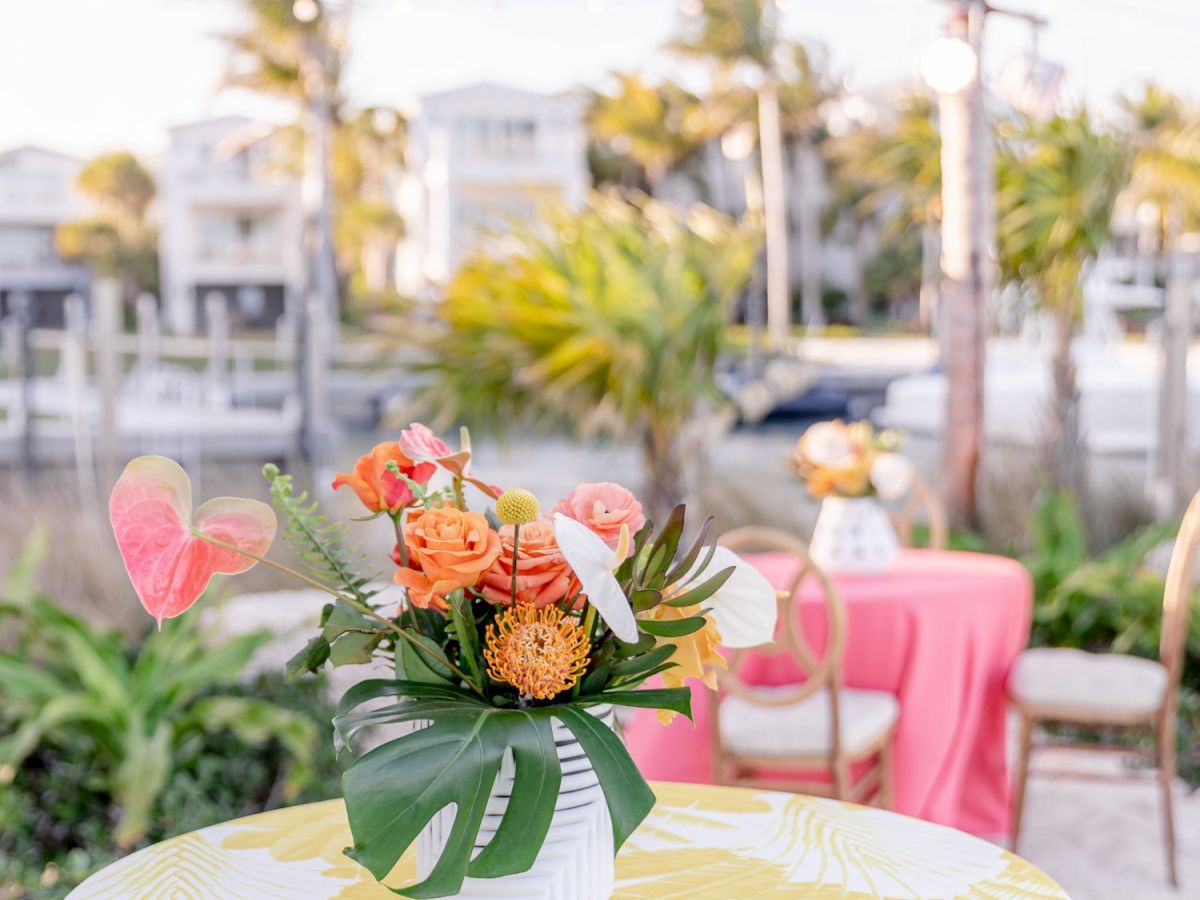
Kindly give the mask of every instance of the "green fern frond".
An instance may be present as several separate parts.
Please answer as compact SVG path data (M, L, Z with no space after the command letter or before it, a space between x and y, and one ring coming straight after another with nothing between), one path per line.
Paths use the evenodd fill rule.
M377 592L369 587L375 575L363 574L367 563L365 554L359 547L348 544L345 523L329 520L317 501L310 499L307 492L296 493L290 475L283 475L275 465L267 464L262 472L268 483L273 504L284 520L283 532L285 539L315 578L330 584L365 603Z

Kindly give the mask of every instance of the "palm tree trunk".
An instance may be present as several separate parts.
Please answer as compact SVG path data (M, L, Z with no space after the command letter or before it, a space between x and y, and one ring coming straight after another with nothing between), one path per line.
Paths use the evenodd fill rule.
M942 454L942 490L951 523L961 528L976 525L976 488L984 437L984 376L987 275L987 225L983 197L984 167L980 158L987 150L986 138L979 139L984 116L982 91L977 80L962 92L940 95L939 103L942 139L942 215L941 268L943 273L941 311L941 353L947 381L947 402Z
M850 314L852 322L857 325L864 325L870 317L870 312L867 294L864 282L863 271L865 228L862 222L856 220L853 225L851 270L851 284L849 300Z
M780 125L778 96L772 74L767 72L763 87L758 91L759 134L764 202L764 220L766 249L768 342L771 349L777 352L785 348L790 332L790 308L785 183L783 163L783 145Z
M799 218L799 231L801 263L801 308L805 327L822 327L825 323L822 293L820 214L820 191L822 179L821 160L813 143L812 136L806 133L801 138L799 144L801 183Z
M938 304L938 281L940 270L938 255L940 251L937 221L927 212L921 228L921 268L919 294L919 320L921 328L932 333L935 324Z
M1178 205L1173 204L1165 211L1161 244L1166 268L1166 287L1164 305L1162 360L1159 392L1157 445L1154 463L1154 478L1161 489L1156 491L1159 508L1154 511L1164 519L1178 516L1186 504L1189 489L1191 485L1187 420L1187 355L1193 331L1192 313L1188 282L1182 270L1182 260L1178 247L1178 240L1181 224Z
M685 500L684 469L681 447L678 435L668 428L656 423L647 428L643 436L643 462L647 483L643 494L649 517L656 522L664 522L672 509Z
M1071 352L1076 329L1075 303L1069 303L1056 310L1054 317L1056 330L1054 351L1051 364L1053 389L1051 414L1045 441L1052 484L1058 489L1071 492L1082 506L1085 496L1084 466L1076 367Z
M332 146L334 117L328 66L329 48L323 36L309 38L305 51L304 71L306 103L305 116L305 155L302 188L305 217L305 247L309 262L303 308L301 347L303 355L302 400L302 449L306 459L312 461L321 456L328 413L327 394L328 371L331 366L338 319L338 285L333 231Z

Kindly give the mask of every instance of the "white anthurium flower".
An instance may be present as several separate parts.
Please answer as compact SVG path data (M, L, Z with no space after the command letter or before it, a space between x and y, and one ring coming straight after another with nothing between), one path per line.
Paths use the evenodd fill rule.
M883 453L873 463L869 474L870 480L879 496L886 500L896 500L908 493L915 480L915 468L909 459L897 453Z
M700 608L708 609L719 633L722 645L731 648L747 648L769 643L774 639L778 607L775 588L758 569L727 548L717 545L706 566L702 556L683 580L688 583L685 590L696 587L731 566L735 570L725 583L710 597L699 604Z
M615 551L588 527L560 513L554 515L555 534L559 550L579 580L583 592L600 617L620 640L630 644L638 640L638 629L631 605L614 574L628 556L630 538L627 527L622 529L620 542Z
M854 450L844 426L831 422L824 422L811 425L802 436L801 452L813 465L835 467L852 454Z

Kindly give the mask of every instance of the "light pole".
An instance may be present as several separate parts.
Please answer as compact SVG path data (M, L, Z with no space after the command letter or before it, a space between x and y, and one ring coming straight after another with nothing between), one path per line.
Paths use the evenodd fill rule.
M980 71L980 48L986 4L980 0L956 3L945 36L930 47L922 62L922 75L939 96L939 128L941 136L941 183L942 211L940 331L942 366L948 383L942 453L942 493L953 523L970 527L976 520L976 487L984 436L984 381L986 302L992 281L990 258L991 168Z

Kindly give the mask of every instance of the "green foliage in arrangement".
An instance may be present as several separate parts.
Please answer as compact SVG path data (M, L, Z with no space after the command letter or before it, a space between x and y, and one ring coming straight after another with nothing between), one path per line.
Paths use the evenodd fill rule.
M491 677L483 652L492 605L459 589L447 597L447 615L415 607L393 623L357 594L365 584L339 550L331 556L330 538L341 548L341 532L332 532L316 504L293 494L289 478L268 465L264 470L277 509L289 519L284 529L298 554L347 597L325 606L322 632L287 664L290 675L319 670L325 663L363 662L360 658L338 658L338 650L349 642L368 655L378 646L393 653L397 679L366 680L351 688L340 702L334 723L338 745L347 748L363 727L427 721L433 724L392 740L351 761L342 781L354 844L349 854L382 880L428 822L449 803L458 809L445 851L426 880L398 892L411 897L443 897L458 891L465 877L499 877L529 870L540 850L553 815L561 773L551 728L553 718L563 722L585 750L603 787L618 847L652 808L655 798L614 731L585 712L590 707L611 705L663 709L690 716L690 692L684 688L634 690L667 667L676 646L658 639L686 636L706 626L702 605L734 574L731 567L705 578L690 574L707 567L715 551L707 542L710 520L705 522L693 544L681 546L685 510L678 506L656 536L649 521L633 538L632 552L614 574L636 612L662 604L691 612L678 618L637 620L637 641L599 640L605 629L591 618L585 627L595 646L586 676L568 698L532 703ZM486 851L472 860L470 855L503 755L511 749L516 767L511 803ZM397 697L390 705L362 710L363 703ZM440 503L440 494L426 495L414 484L427 503Z
M18 650L0 653L0 756L0 775L12 782L30 759L41 752L69 757L79 746L87 747L92 775L98 779L116 814L112 838L117 847L126 848L140 842L152 825L157 804L176 769L180 753L197 736L229 732L245 747L261 747L276 741L290 759L283 795L292 796L311 775L309 763L319 730L311 718L230 689L269 634L247 635L212 647L204 644L194 624L171 620L136 649L115 633L92 627L31 590L28 574L36 563L36 543L8 578L7 592L0 602L0 618Z

